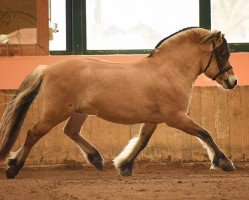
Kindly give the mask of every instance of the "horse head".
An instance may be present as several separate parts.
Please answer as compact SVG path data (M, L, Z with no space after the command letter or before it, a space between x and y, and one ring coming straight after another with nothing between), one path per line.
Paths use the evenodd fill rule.
M224 88L227 89L232 89L236 87L237 85L237 78L229 61L230 55L230 51L226 40L223 34L219 31L212 31L205 35L201 41L201 43L206 43L208 48L209 59L207 63L203 65L203 71L205 75L213 80L214 80Z

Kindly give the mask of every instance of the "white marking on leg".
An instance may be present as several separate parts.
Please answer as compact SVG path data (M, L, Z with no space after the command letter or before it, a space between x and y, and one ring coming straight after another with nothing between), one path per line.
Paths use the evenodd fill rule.
M113 160L114 166L118 169L122 164L123 163L125 162L134 149L134 148L138 141L139 137L137 136L133 138L132 138L127 145L117 157Z
M211 162L211 169L214 169L215 167L213 164L214 156L215 158L215 153L213 149L205 142L202 140L198 138L197 138L200 143L202 144L203 148L207 150L208 156Z
M17 163L18 164L19 164L23 156L24 150L24 149L22 146L18 151L14 152L10 152L9 156L8 156L7 160L12 160L16 159Z

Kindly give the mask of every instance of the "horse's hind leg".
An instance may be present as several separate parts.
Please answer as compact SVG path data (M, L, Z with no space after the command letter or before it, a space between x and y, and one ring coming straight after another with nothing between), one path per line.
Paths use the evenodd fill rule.
M225 155L219 148L214 141L212 137L209 133L209 132L193 121L190 117L185 114L181 114L175 121L175 124L173 125L172 126L181 130L187 133L197 137L207 151L212 164L211 163L211 168L215 168L218 167L224 170L225 171L234 171L235 169L231 160L226 157Z
M142 125L138 136L133 138L120 154L114 159L114 164L117 169L118 169L120 174L124 176L127 176L132 175L132 169L134 160L136 159L139 154L146 146L151 137L157 126L157 124L146 123L142 124Z
M50 121L44 119L44 118L40 120L32 127L32 128L28 130L27 136L25 141L23 145L19 150L15 152L11 152L9 157L7 160L7 165L6 174L7 178L14 178L18 173L23 166L27 157L30 152L32 147L37 143L39 139L48 133L57 123L53 123L50 119Z
M76 142L84 156L87 161L88 162L94 165L97 169L102 170L103 170L104 163L103 159L97 149L90 143L80 134L82 125L86 119L87 117L87 115L79 113L74 113L69 119L67 123L64 128L64 133L68 136L74 141Z

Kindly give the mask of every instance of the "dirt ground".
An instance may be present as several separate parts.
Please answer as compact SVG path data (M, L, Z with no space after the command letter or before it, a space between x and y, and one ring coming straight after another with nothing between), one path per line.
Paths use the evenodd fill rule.
M156 163L136 162L134 168L134 175L131 177L120 177L117 172L111 164L107 164L103 172L97 170L91 166L87 165L60 165L33 167L26 166L15 179L11 180L5 179L5 170L2 166L0 169L0 199L66 199L124 199L128 200L133 199L213 199L249 199L249 163L236 163L237 171L230 173L226 173L220 170L209 170L209 163Z

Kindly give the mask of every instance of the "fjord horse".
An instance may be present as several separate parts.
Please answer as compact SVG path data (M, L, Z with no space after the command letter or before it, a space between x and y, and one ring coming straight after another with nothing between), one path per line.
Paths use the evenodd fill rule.
M216 81L226 89L233 89L237 84L237 79L229 62L230 52L224 35L217 31L211 31L201 28L186 28L160 41L156 47L150 55L139 61L131 63L113 63L94 59L70 58L50 66L40 65L24 80L13 99L8 105L3 115L0 127L0 160L6 159L8 153L6 174L8 178L14 178L22 167L32 147L57 124L67 119L68 121L64 128L64 133L72 139L80 148L87 161L99 169L103 169L103 159L98 150L80 134L81 127L88 115L94 115L111 122L123 124L131 124L142 123L139 135L133 138L120 154L114 160L114 164L121 175L131 175L134 161L138 155L145 146L159 123L165 123L169 126L183 131L198 138L207 150L211 163L212 168L220 168L226 171L231 171L235 169L232 163L215 143L209 132L192 120L187 114L193 85L198 76L203 73L208 77ZM10 151L17 137L29 107L40 90L42 90L43 110L41 118L28 132L25 142L19 150L15 152Z

